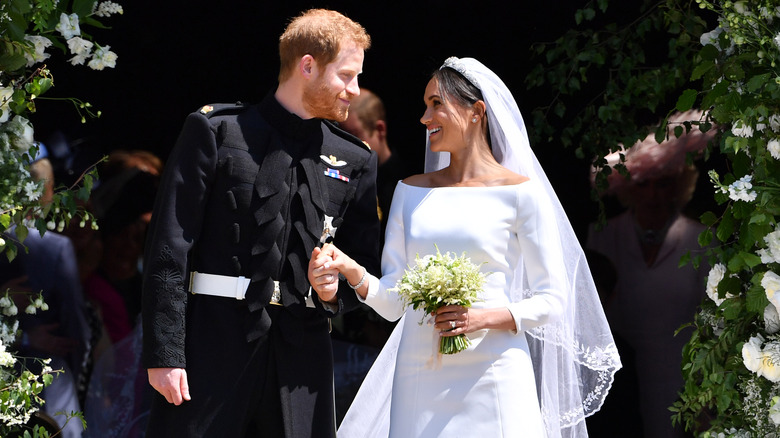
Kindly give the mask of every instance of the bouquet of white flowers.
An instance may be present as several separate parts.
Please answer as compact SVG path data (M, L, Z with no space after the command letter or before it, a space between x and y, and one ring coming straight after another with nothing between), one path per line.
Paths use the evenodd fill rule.
M416 265L407 269L394 288L399 294L407 305L411 305L415 310L422 309L427 316L444 305L458 305L466 307L470 307L474 302L479 301L478 294L483 288L487 276L480 271L479 266L471 262L464 252L459 258L450 253L441 254L436 246L436 254L415 258ZM439 352L445 354L452 354L465 350L471 343L464 334L460 335L440 338Z

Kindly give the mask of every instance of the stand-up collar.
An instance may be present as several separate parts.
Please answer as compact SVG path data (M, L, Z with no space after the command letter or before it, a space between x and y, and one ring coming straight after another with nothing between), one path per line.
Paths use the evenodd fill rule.
M321 133L321 120L317 118L307 119L303 119L285 109L276 99L273 92L270 92L259 105L259 110L262 115L270 124L284 135L297 139L306 139L317 133Z

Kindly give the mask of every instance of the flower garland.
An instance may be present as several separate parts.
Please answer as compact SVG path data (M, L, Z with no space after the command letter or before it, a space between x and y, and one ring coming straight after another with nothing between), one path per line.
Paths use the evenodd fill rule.
M703 437L764 437L780 435L780 293L780 229L777 224L780 213L780 55L780 0L726 1L696 0L700 7L718 15L718 27L701 35L701 48L694 62L692 80L702 80L701 107L710 109L707 116L716 125L724 128L720 133L717 146L730 162L729 171L724 175L709 171L716 201L723 206L722 214L707 212L700 218L709 228L699 236L700 245L712 248L708 252L711 267L706 284L707 297L693 323L695 332L683 351L683 373L687 384L673 407L675 422L683 422L688 430L701 432Z
M3 0L0 5L0 253L12 261L32 227L42 234L50 230L61 230L73 219L79 220L79 225L97 228L95 218L79 206L78 200L88 199L95 176L94 170L84 174L76 186L56 191L46 206L40 203L44 182L33 181L29 167L38 157L39 152L29 114L36 112L36 102L54 86L52 73L41 63L53 56L49 51L56 48L69 55L68 61L72 66L85 65L96 71L116 67L117 56L108 45L100 45L82 30L82 25L104 27L97 19L123 13L122 6L112 1L82 0L63 2L56 0ZM15 352L19 330L16 306L11 298L14 293L9 291L0 291L0 349L0 436L19 435L36 437L49 435L44 429L25 427L31 416L43 402L39 394L50 383L57 372L48 366L48 360L41 361L42 370L38 375L26 368ZM73 103L83 122L89 117L98 117L100 112L94 112L89 104L74 98L59 98ZM24 310L28 313L46 310L47 306L38 295ZM5 233L13 227L14 234Z

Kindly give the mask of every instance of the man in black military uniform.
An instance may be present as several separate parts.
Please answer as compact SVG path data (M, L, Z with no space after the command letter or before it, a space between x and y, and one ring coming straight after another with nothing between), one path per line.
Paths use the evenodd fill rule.
M378 220L376 212L376 156L361 142L326 120L346 120L350 99L359 93L357 80L370 39L362 27L335 11L310 10L291 21L280 40L281 65L278 88L257 105L207 105L187 118L163 177L150 226L145 256L143 309L144 359L151 385L157 390L146 435L150 437L335 437L333 398L333 369L328 317L357 306L357 297L346 281L333 278L340 290L330 303L311 293L307 278L308 259L314 246L331 239L370 270L378 273Z

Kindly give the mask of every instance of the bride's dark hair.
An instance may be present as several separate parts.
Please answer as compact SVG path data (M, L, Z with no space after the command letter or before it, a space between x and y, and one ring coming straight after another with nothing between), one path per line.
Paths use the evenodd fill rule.
M457 71L449 67L443 67L433 72L432 77L437 80L440 94L448 99L453 99L456 103L465 107L470 107L479 101L484 101L482 93L478 87L470 82L467 78ZM489 128L487 122L485 125L485 133L488 144L492 147Z

